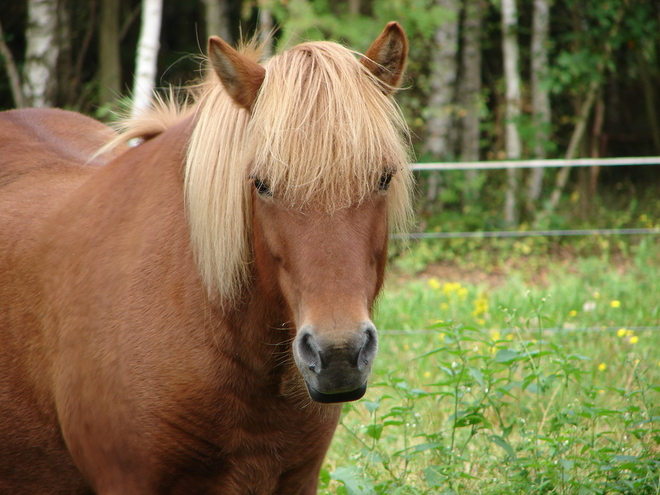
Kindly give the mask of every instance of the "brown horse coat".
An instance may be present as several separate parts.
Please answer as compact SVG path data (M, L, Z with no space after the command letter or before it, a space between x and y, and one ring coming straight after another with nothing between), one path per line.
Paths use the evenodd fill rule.
M345 325L362 328L382 282L387 234L386 197L380 194L333 213L284 209L253 188L250 197L253 262L247 283L231 305L222 304L204 282L197 265L185 203L183 166L197 116L189 115L161 134L130 150L122 146L94 156L113 136L112 130L84 116L59 110L29 110L0 113L0 493L133 494L177 493L260 494L311 494L316 492L318 473L335 428L342 405L311 402L291 348L300 326L307 332L301 351L314 374L351 346L352 333L334 327ZM334 369L328 394L345 389L340 372L349 365ZM369 327L356 357L371 360L364 349L375 330ZM389 25L384 40L405 39L397 25ZM322 246L305 247L323 236L337 239ZM251 99L240 95L233 100L245 107ZM333 310L333 297L346 309ZM326 348L333 333L341 337ZM300 273L307 264L317 271ZM230 95L233 88L220 76Z

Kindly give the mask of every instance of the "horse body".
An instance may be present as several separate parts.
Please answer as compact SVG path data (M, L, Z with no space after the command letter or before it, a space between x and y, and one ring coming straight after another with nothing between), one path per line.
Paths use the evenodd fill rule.
M315 494L319 469L335 429L342 405L321 403L351 400L366 379L377 347L369 310L382 284L387 242L387 197L378 191L346 208L330 210L307 205L295 208L279 200L276 189L266 191L265 180L244 175L250 258L246 278L230 299L206 282L195 247L191 208L186 206L184 165L201 118L197 112L184 115L175 125L130 151L121 146L98 156L93 154L111 138L112 130L70 111L9 112L0 117L0 305L0 493L150 494L155 493ZM256 99L240 92L259 90L251 71L240 71L254 83L234 86L220 75L230 97L249 111ZM403 34L397 26L389 26L386 41ZM219 69L237 71L240 58ZM232 236L234 232L217 231L215 237Z

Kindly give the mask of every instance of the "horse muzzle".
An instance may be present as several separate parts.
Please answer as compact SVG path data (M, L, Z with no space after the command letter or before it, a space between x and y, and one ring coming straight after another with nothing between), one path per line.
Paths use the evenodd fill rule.
M293 344L294 359L305 381L310 396L315 402L326 403L346 402L360 399L365 393L368 379L377 350L377 330L369 320L360 324L356 330L348 332L321 332L319 328L312 325L304 325L300 330Z

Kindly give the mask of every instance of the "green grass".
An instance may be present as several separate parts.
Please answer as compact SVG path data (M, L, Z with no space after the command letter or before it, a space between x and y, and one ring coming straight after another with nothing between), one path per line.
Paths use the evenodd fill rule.
M648 240L636 246L614 264L608 256L544 261L540 267L537 259L518 260L509 275L490 282L473 283L427 275L412 277L393 274L377 306L376 322L380 331L380 350L365 400L347 404L322 473L319 494L660 494L660 324L660 262L656 242ZM543 269L544 277L536 277L530 271Z

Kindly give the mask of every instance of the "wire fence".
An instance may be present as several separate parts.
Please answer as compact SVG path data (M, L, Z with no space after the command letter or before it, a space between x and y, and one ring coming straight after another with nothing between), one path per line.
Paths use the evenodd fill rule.
M452 162L416 163L411 165L412 171L446 171L469 170L489 170L513 168L549 168L607 166L660 165L660 156L656 157L627 157L598 159L592 158L575 159L525 160L511 160L472 162ZM457 232L430 232L395 234L391 235L393 239L438 239L461 238L510 238L533 237L572 236L582 236L599 235L603 236L620 235L649 235L660 234L660 228L623 228L621 229L580 229L546 230L492 231Z

